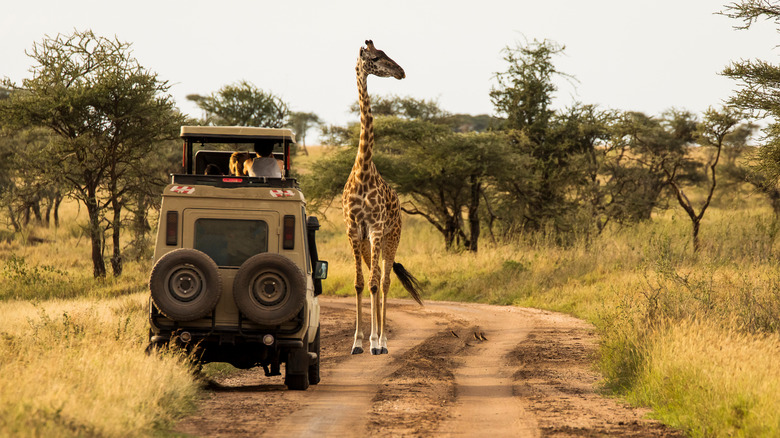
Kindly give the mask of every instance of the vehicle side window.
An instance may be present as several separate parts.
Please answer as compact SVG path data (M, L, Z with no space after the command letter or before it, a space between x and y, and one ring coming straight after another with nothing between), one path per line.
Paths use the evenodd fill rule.
M231 267L238 267L250 257L262 252L267 252L268 246L268 227L265 221L259 220L207 219L197 219L195 225L194 248L203 252L213 259L218 266Z

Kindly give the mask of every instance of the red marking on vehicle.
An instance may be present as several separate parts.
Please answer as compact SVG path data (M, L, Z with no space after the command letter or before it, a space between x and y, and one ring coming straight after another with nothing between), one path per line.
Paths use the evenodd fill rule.
M239 178L223 178L222 180L223 182L234 183L238 183L243 182L243 179Z
M176 193L186 194L190 194L194 193L195 189L194 187L184 186L174 186L169 190Z
M270 190L270 193L272 197L291 197L295 196L295 192L292 190Z

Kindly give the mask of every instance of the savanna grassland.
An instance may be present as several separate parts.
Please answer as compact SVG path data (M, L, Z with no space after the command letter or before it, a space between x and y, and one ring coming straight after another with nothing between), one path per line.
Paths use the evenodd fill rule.
M581 238L561 247L552 236L542 232L523 235L511 242L485 232L479 253L446 252L440 235L419 217L407 217L398 258L424 284L424 299L468 301L544 308L569 313L594 323L601 338L600 355L595 361L605 377L604 391L653 408L652 415L695 436L778 436L780 429L780 288L777 235L780 228L767 201L746 186L731 185L718 191L701 228L702 251L692 254L689 219L676 205L635 226L610 226L601 234ZM34 227L19 235L0 229L0 399L0 436L143 436L164 433L175 418L195 406L201 386L184 357L171 353L145 355L148 302L145 280L152 263L148 258L129 262L121 279L94 280L91 276L88 239L83 235L84 214L71 203L63 207L63 223L58 230ZM338 206L325 210L318 244L320 256L330 262L329 279L323 283L327 294L348 295L352 294L352 263ZM312 156L299 158L295 165L305 168L314 157L329 152L324 148L311 148ZM406 292L394 281L392 295L403 298ZM30 244L30 235L44 239L43 243Z
M147 436L163 429L176 417L194 406L199 389L185 357L177 354L162 353L149 356L144 353L147 332L148 298L144 291L149 262L129 263L126 275L119 279L94 280L91 275L88 239L82 235L83 216L73 203L63 207L63 225L58 229L31 228L20 235L5 234L0 244L0 436ZM31 245L27 243L31 235L44 239L44 243Z

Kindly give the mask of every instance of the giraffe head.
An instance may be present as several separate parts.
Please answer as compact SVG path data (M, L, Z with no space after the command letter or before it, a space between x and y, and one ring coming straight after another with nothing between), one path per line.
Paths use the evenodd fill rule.
M372 40L365 40L366 47L360 47L358 63L358 69L362 68L363 72L367 75L372 74L381 77L393 77L397 79L401 79L405 78L405 72L397 63L390 58L382 51L375 48Z

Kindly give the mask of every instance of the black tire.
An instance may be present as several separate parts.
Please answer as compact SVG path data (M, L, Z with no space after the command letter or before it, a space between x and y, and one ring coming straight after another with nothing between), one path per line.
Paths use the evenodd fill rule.
M290 350L285 368L285 376L284 383L289 390L306 390L309 386L309 374L308 376L309 362L308 349L304 347ZM303 372L294 372L297 370L301 370Z
M309 384L308 379L306 375L292 375L285 378L285 384L289 390L297 390L304 391L308 389Z
M263 253L254 256L245 261L238 270L233 285L233 293L236 306L249 320L262 325L277 325L289 320L299 313L305 302L306 285L304 275L294 262L282 255L269 253Z
M317 385L320 381L320 355L321 351L320 344L320 328L318 326L314 342L309 345L308 352L316 354L316 361L315 361L309 365L308 376L309 384L313 385Z
M221 280L216 263L204 253L195 249L181 248L172 251L166 254L157 261L151 272L149 283L153 303L162 314L175 321L192 321L208 315L215 307L220 297L222 289Z

